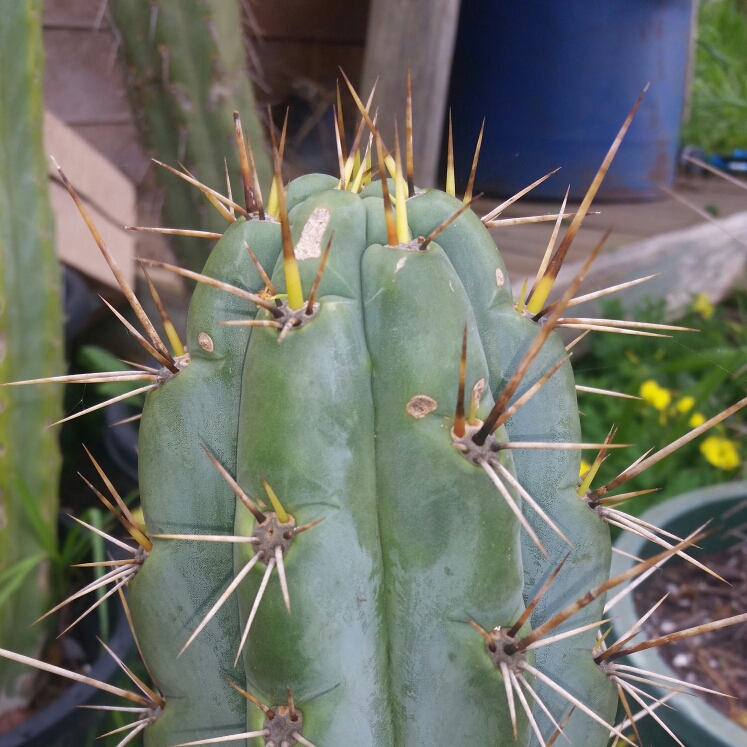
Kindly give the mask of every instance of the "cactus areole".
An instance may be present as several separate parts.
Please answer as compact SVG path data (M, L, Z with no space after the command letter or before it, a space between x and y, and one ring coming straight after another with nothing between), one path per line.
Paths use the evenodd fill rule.
M520 632L510 630L533 595L572 547L572 556L532 616L534 628L575 599L580 590L607 578L611 546L607 528L578 496L579 450L515 450L502 447L512 440L579 442L580 434L573 375L567 362L521 411L481 441L476 437L495 400L541 327L515 309L502 258L481 220L468 210L423 248L424 238L462 207L461 200L432 189L407 199L409 233L418 239L388 246L381 184L374 183L359 194L337 188L337 179L316 175L299 178L287 188L290 230L304 299L308 298L326 248L329 253L313 307L294 308L286 285L280 222L236 219L210 254L203 274L269 299L246 244L271 276L276 297L271 311L204 283L198 284L188 312L188 365L148 395L140 428L140 482L143 510L153 548L128 590L140 648L167 705L144 733L147 747L162 747L232 735L253 745L313 744L317 747L434 747L458 744L529 745L533 730L524 708L511 716L504 679L508 677L547 739L556 729L537 702L538 697L558 722L573 708L524 667L540 667L609 723L614 716L617 693L593 662L594 629L535 651L506 652ZM575 713L564 729L576 745L605 745L609 731L583 713ZM559 339L551 337L519 386L519 395L567 355ZM521 510L521 483L566 537L555 532L529 508L525 513L543 548L529 538L510 503ZM575 627L601 618L601 598L572 620ZM232 584L236 588L186 648L185 643ZM223 535L232 542L181 540L174 535ZM211 462L211 455L238 484L233 486ZM460 386L461 353L466 338L466 365ZM462 417L454 419L461 393ZM266 326L239 325L252 319Z

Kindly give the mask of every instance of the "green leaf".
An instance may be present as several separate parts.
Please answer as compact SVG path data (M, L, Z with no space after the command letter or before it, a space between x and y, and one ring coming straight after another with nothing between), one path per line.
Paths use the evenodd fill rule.
M46 553L40 553L18 561L0 573L0 609L4 605L11 596L20 588L28 574L46 557Z
M16 475L15 481L19 499L26 515L37 539L54 563L59 563L59 556L56 537L41 514L37 505L35 498L20 475Z

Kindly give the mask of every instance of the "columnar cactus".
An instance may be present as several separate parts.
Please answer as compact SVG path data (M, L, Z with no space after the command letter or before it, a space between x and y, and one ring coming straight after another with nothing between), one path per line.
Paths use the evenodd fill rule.
M54 375L63 369L62 313L59 269L54 246L54 228L48 190L48 176L42 140L43 120L42 84L44 63L41 29L41 3L36 0L5 0L0 3L0 193L0 378L4 381ZM60 386L0 390L0 597L0 640L3 645L32 654L40 652L46 630L28 627L50 604L49 566L42 557L54 549L44 545L44 537L56 536L57 498L60 456L55 434L45 428L59 416L62 392ZM0 668L0 710L25 705L31 694L23 685L24 669L5 661Z
M142 731L149 747L237 742L266 747L317 746L416 747L458 744L549 745L561 734L577 747L600 747L621 730L613 724L618 692L639 695L613 661L627 650L599 635L606 591L686 548L694 538L675 543L645 529L665 550L621 577L609 580L610 536L605 521L624 521L606 493L672 449L639 460L612 483L592 491L589 486L614 433L602 445L581 443L575 384L566 349L554 330L573 298L601 243L558 302L546 304L554 278L633 115L629 116L555 255L554 238L534 286L514 301L503 261L484 224L453 194L407 187L397 142L392 157L356 95L364 120L339 177L304 176L283 189L276 150L274 203L264 212L242 152L248 218L233 218L200 274L153 262L199 281L190 305L185 354L178 339L170 353L127 285L122 285L149 338L136 334L162 366L125 375L149 389L140 429L140 487L147 537L114 491L105 500L137 543L127 564L114 566L108 580L117 588L128 584L131 620L155 687L136 681L140 694L95 683L141 705L124 744ZM581 448L602 448L588 476L578 479ZM363 187L374 139L381 180ZM693 438L746 403L746 399L687 435ZM365 123L372 132L367 156L357 156ZM3 650L2 655L49 670L55 669Z
M113 0L109 5L111 20L122 40L127 69L126 82L139 130L144 141L158 159L184 163L203 183L214 189L223 189L226 182L224 166L235 176L240 172L235 149L229 149L231 117L235 108L242 111L248 136L256 143L261 141L262 127L256 112L251 82L247 76L240 3L234 0ZM165 186L164 214L172 224L195 229L218 230L222 221L199 194L166 172L160 175ZM173 238L180 262L199 270L206 260L204 242L194 236L182 235ZM264 149L258 148L256 157L260 183L268 184L271 178L271 166Z

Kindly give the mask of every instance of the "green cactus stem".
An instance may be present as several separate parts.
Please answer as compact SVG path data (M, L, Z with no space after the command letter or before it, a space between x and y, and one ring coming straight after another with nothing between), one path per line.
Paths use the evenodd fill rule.
M0 382L52 376L63 369L63 338L59 267L54 244L54 226L48 192L48 175L43 146L43 81L44 59L41 30L42 3L38 0L1 0L0 5ZM37 561L54 548L44 547L42 537L56 537L60 456L55 432L45 428L57 419L61 406L61 387L55 385L0 389L0 572L6 585L24 580L19 590L4 599L0 612L0 645L33 655L39 653L47 628L43 625L31 628L30 624L45 611L50 601L49 564ZM24 703L30 693L23 687L24 669L5 660L0 668L0 699L3 709ZM13 569L26 575L17 578Z
M203 183L215 190L225 191L224 157L235 186L239 183L240 165L233 139L233 111L240 112L247 136L254 145L254 159L260 183L268 193L272 170L263 146L263 129L255 110L255 100L248 75L241 26L240 2L235 0L116 0L110 4L113 21L122 37L128 70L126 80L136 115L136 122L145 142L157 158L175 167L179 160ZM214 232L223 232L225 223L200 194L171 174L159 169L165 189L164 216L171 225ZM180 260L192 269L201 270L210 246L203 238L177 235L174 240Z

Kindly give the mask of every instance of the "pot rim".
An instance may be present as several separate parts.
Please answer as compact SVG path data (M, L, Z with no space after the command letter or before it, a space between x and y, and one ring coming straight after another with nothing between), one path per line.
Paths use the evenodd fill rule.
M678 694L669 702L676 710L661 708L654 711L680 739L705 747L747 747L747 731L722 714L699 697ZM641 515L642 519L664 529L677 518L708 507L747 499L747 481L724 483L711 487L694 490L656 505ZM631 665L670 677L678 677L654 648L628 656L625 660ZM615 605L612 611L614 622L613 640L621 635L638 620L631 595L627 595ZM627 532L621 535L614 544L615 548L638 557L652 556L655 551L645 552L653 547L646 539ZM616 554L612 555L611 576L624 572L634 565L633 559ZM671 692L663 689L639 685L659 698ZM646 640L645 634L641 634L638 640Z

